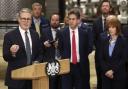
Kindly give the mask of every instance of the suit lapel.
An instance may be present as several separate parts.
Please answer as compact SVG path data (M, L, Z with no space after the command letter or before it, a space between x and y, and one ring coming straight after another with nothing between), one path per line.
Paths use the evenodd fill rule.
M69 49L69 53L71 53L71 44L70 40L71 42L70 37L70 29L68 27L65 32L65 35L64 35L67 40L64 41L67 42L67 46ZM71 54L70 55L71 57Z
M57 28L56 32L56 35L55 40L58 40L59 34L59 30Z
M103 25L102 17L100 17L99 21L100 25L99 23L101 32L104 32L103 28L104 30Z
M78 35L79 39L78 37L79 41L79 53L80 51L80 47L82 46L80 46L82 43L82 38L83 40L82 33L83 33L82 29L78 28Z
M18 43L15 44L19 44L21 48L23 48L25 51L25 46L20 32L19 29L16 29L16 38L18 42Z
M32 17L32 25L30 25L34 27L31 29L36 31L34 20Z
M106 51L108 58L109 56L109 38L108 36L106 44L105 49L107 52Z
M119 42L120 38L118 37L115 44L112 54L112 58L115 54L116 55L117 50L119 49L120 41Z
M49 40L51 40L52 42L53 38L52 32L51 28L49 29L48 30L48 34Z
M119 39L120 41L119 37L118 37L113 50L111 58L112 57L116 54L116 53L119 47L118 47L120 44ZM108 57L110 57L109 54L109 37L107 43L105 47L106 47Z
M70 37L70 29L68 28L66 32L67 35L64 36L68 38L66 39L70 39L68 40L67 41L67 42L70 48L71 48Z

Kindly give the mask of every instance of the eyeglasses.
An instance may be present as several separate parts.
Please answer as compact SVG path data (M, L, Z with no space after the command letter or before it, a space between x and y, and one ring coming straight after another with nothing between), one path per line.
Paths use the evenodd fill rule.
M20 18L22 22L23 21L31 21L31 18Z

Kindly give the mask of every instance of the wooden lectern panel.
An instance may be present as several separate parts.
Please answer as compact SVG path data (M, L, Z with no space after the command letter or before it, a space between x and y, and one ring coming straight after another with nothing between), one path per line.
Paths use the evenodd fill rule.
M70 64L69 59L61 59L63 60L59 60L60 64L60 73L58 74L65 74L70 72Z
M11 76L13 79L23 80L26 79L24 80L28 79L32 80L32 89L49 89L49 79L46 74L45 71L45 67L47 63L39 63L31 65L18 69L14 70L13 69ZM63 60L59 60L60 64L60 73L58 74L65 74L69 72L70 70L70 64L69 59L61 59Z
M32 81L32 89L49 89L49 78L47 77L41 77L40 79L36 79Z
M12 71L12 73L11 77L14 79L21 79L19 80L24 79L22 80L26 79L30 79L30 80L39 78L40 76L44 76L45 74L45 69L44 71L45 65L47 63L38 63L40 64L35 64L31 65L18 69Z
M22 80L26 79L30 79L31 80L41 78L39 77L47 76L45 72L45 65L48 63L46 62L44 63L39 63L31 65L18 69L12 71L11 77L14 79L19 79L21 80L24 79ZM70 70L70 64L69 59L61 59L63 60L59 60L60 64L60 74L64 74L69 72Z

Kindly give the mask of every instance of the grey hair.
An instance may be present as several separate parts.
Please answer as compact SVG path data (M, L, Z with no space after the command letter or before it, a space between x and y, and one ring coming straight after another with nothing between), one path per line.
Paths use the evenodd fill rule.
M30 13L32 16L32 12L31 9L27 8L22 8L19 12L17 16L19 18L22 13Z
M32 8L35 6L40 6L42 9L42 5L40 3L36 2L32 4Z

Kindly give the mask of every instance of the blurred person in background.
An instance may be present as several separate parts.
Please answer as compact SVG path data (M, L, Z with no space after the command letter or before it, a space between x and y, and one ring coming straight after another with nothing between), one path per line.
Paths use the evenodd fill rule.
M94 21L93 26L93 31L92 29L94 38L95 52L95 64L97 79L97 89L102 89L102 85L101 72L101 67L99 63L99 58L98 57L100 46L99 47L100 39L100 34L106 32L106 17L110 14L111 10L111 8L110 1L108 0L103 0L100 5L99 7L100 11L100 13L96 20Z
M44 54L43 54L45 57L44 61L47 62L52 62L54 60L59 60L60 58L58 47L58 40L59 34L58 36L60 29L60 17L58 13L53 13L50 18L50 27L43 29L43 35L41 37L41 41L43 44L43 46ZM52 89L59 89L60 85L59 86L60 79L59 81L60 77L58 76L50 76L49 79L50 84L49 82L49 88Z
M45 28L49 27L49 22L42 14L42 5L39 3L36 2L32 4L32 10L33 14L31 28L35 30L37 31L35 32L39 32L38 33L41 38L43 28Z
M102 85L102 89L126 89L125 87L126 79L126 75L125 64L127 57L127 47L126 47L127 45L126 40L121 34L121 25L119 21L116 16L112 15L111 15L107 17L106 22L107 30L108 36L107 34L105 38L102 34L101 37L101 44L99 44L100 46L99 57L99 61L101 69Z
M65 16L64 21L64 27L68 26L69 24L69 20L68 16Z

